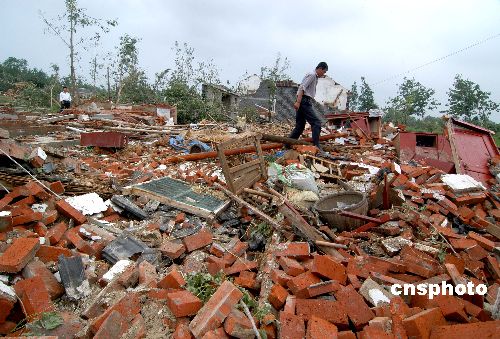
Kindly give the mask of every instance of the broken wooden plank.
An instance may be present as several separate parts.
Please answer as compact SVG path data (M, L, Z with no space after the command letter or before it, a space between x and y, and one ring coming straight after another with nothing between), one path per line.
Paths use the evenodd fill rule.
M348 211L342 211L338 213L340 214L339 215L355 219L378 224L382 224L383 222L379 219L370 217L356 213Z

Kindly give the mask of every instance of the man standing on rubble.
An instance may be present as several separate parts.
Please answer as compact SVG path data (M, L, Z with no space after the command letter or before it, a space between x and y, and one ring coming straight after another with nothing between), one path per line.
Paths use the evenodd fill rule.
M297 140L304 131L306 121L311 125L312 131L312 136L313 144L321 150L320 143L321 121L316 115L312 106L313 97L315 97L318 78L324 77L328 69L328 66L326 62L320 62L314 72L306 74L299 87L297 93L297 99L294 105L296 112L296 124L294 129L291 133L289 137Z
M71 95L68 91L68 89L65 85L63 88L63 90L60 94L60 101L61 107L60 112L64 111L62 110L65 109L69 109L71 104Z

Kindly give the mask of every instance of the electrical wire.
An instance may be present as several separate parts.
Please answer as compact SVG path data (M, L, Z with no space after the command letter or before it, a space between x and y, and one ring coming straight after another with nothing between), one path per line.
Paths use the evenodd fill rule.
M388 81L396 79L402 76L423 68L440 61L447 59L447 58L455 55L465 51L482 44L490 40L500 37L500 33L498 33L476 42L461 49L455 51L444 56L438 58L426 63L408 70L394 75L390 77L380 81L371 85L374 86L379 85Z

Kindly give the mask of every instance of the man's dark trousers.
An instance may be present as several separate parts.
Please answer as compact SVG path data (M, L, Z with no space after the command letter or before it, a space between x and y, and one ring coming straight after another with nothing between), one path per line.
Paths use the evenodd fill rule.
M294 139L298 139L305 129L305 125L306 121L311 125L312 131L312 136L313 144L318 147L320 146L320 140L319 140L321 129L321 122L318 118L314 112L312 105L312 98L304 95L303 94L300 106L296 113L296 124L294 129L291 133L289 137Z
M65 109L69 109L71 104L71 102L69 101L61 101L61 107L60 112L64 111L62 110Z

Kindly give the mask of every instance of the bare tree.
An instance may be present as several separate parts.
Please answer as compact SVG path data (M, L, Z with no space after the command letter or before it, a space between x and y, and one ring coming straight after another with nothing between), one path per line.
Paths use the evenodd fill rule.
M86 14L86 9L79 7L77 0L65 0L65 12L57 17L55 20L49 19L39 10L39 14L46 26L48 31L60 38L69 50L71 87L71 92L78 104L78 94L76 90L77 83L76 68L76 64L78 52L78 47L82 45L86 42L97 41L101 38L101 33L108 33L110 28L117 25L117 20L106 20L92 17ZM93 27L97 29L93 34L90 39L84 37L81 30L87 27Z

